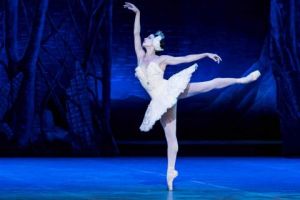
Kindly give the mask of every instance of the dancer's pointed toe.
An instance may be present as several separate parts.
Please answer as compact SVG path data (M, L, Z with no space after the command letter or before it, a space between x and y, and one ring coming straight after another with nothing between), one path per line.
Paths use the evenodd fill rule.
M167 180L168 190L171 191L173 190L173 183L174 179L178 176L178 171L176 170L168 170L167 175Z
M257 80L261 75L260 71L258 70L252 72L251 73L244 77L238 79L237 82L242 84L246 84Z
M261 74L259 70L257 70L251 73L252 79L254 81L258 79L261 75Z

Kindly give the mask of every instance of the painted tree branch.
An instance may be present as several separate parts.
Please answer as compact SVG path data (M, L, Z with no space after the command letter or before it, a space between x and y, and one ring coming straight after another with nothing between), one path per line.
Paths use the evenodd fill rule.
M87 39L86 44L86 49L82 65L85 69L87 66L87 62L90 58L90 56L93 52L95 45L97 37L98 39L99 32L103 23L104 20L107 13L107 11L100 12L99 7L95 10L102 14L99 14L98 21L96 21L95 17L91 16L90 23L90 26L92 26L91 24L96 24L94 28L95 29L94 31L88 30L88 32L91 32ZM105 10L105 4L102 6L104 7L103 10ZM92 29L92 27L89 27L89 29ZM100 6L101 4L98 5Z

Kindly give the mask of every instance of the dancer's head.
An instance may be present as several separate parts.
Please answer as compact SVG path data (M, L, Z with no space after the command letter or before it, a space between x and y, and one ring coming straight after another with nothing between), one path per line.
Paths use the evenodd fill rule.
M164 35L161 31L158 31L154 34L150 34L148 37L144 38L143 45L147 50L153 48L155 51L156 52L165 50L163 49L164 45L164 40L165 36Z

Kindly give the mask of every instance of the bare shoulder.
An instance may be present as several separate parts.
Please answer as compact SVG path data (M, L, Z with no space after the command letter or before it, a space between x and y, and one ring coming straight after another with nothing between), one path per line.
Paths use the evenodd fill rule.
M167 65L167 61L166 63L167 59L171 56L167 55L160 55L158 59L159 66L163 69L161 70L165 70L165 69Z
M168 58L172 57L169 55L160 55L159 58L160 63L165 62Z
M173 56L167 55L160 55L158 60L161 65L167 65L167 63L168 59L169 59Z

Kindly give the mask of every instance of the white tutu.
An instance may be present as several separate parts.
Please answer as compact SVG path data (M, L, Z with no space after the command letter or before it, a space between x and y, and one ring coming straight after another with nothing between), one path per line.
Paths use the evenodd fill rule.
M151 97L151 100L148 106L143 119L142 123L139 128L142 131L147 132L152 128L156 121L160 119L161 117L166 111L177 103L178 96L184 91L190 81L192 73L196 70L198 66L196 63L189 67L184 69L177 73L173 75L167 80L163 78L163 72L159 66L155 63L151 62L145 70L141 70L141 66L137 66L135 75L140 81L143 87L144 87Z

